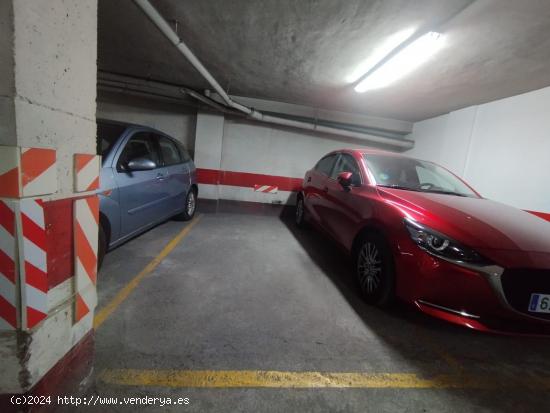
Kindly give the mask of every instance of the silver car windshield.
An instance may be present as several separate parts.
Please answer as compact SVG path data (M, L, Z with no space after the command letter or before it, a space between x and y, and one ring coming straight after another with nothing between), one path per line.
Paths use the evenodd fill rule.
M378 186L394 188L413 191L428 192L470 197L479 197L467 185L451 173L439 166L433 163L409 158L394 156L374 154L365 154L364 159Z

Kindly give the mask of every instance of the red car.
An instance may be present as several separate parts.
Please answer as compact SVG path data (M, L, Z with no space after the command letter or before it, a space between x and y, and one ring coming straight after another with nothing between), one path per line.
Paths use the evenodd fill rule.
M483 198L465 182L447 170L433 163L410 158L397 154L371 150L339 150L326 155L307 173L297 199L296 222L300 227L309 221L326 232L350 254L354 261L357 278L367 302L386 307L397 297L418 307L421 311L444 320L482 331L545 334L550 333L550 223L527 212Z

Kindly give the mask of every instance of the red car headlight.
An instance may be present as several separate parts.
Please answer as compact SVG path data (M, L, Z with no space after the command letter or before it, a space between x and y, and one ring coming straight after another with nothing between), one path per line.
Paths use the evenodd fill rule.
M435 256L458 264L465 263L483 266L490 265L490 262L475 251L444 235L413 220L405 218L405 226L413 241L421 248L427 252Z

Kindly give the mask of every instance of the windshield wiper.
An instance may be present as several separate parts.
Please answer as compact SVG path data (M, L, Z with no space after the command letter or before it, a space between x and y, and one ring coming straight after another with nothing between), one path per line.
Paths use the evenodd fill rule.
M388 185L378 184L377 186L394 189L398 189L405 190L421 192L421 190L415 188L403 186L395 184Z
M463 197L468 197L467 195L451 191L439 190L424 190L420 188L407 187L405 186L395 184L387 185L380 184L376 186L394 189L398 189L412 191L430 193L434 193L452 195Z
M463 197L468 197L467 195L451 191L439 190L422 190L421 192L435 193L442 194L453 195Z

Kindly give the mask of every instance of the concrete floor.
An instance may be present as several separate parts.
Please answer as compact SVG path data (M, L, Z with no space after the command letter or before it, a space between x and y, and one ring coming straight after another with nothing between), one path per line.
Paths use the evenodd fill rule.
M550 402L550 384L533 386L531 378L550 373L550 340L502 337L480 334L432 320L407 307L399 306L390 311L382 311L362 303L347 259L331 242L312 230L300 231L266 207L265 214L246 212L203 213L200 220L183 240L131 293L96 332L95 382L91 393L103 396L135 397L154 396L189 397L190 405L169 407L165 411L279 411L464 412L502 411L519 412L547 411ZM463 376L465 385L454 388L429 387L420 389L382 388L277 389L273 388L184 388L161 386L112 384L102 379L104 373L114 369L162 370L263 370L333 372L411 373L421 377L444 375ZM106 304L163 249L166 244L188 224L170 221L109 253L99 276L99 310ZM473 377L489 377L492 384L483 390L465 384ZM517 380L517 386L503 388L498 383ZM128 406L120 406L109 411L128 411Z

